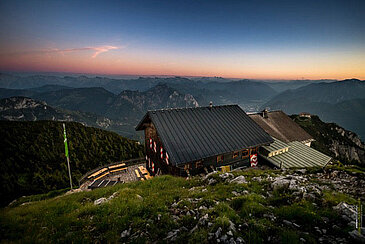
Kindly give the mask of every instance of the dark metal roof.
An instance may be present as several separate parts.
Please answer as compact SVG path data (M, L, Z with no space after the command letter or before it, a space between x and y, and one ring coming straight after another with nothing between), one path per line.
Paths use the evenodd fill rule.
M168 152L170 160L174 165L179 165L209 157L246 148L270 144L274 140L260 127L237 105L226 105L224 106L203 107L193 108L168 109L152 111L148 111L142 120L136 128L136 130L143 130L146 122L152 121L155 127L164 147Z
M274 137L286 143L294 141L312 141L313 137L310 135L296 123L287 115L282 111L271 111L267 113L267 117L264 117L262 113L252 114L249 115L257 124L273 137Z

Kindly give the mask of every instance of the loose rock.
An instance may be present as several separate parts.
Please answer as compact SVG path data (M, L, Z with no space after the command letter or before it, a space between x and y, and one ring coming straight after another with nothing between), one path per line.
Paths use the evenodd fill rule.
M246 184L247 182L244 176L242 175L240 176L239 176L231 180L230 183L242 184Z

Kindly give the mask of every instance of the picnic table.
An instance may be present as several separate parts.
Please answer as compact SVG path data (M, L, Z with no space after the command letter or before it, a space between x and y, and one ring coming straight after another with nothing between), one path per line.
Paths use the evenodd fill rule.
M145 175L149 173L145 167L144 166L140 166L138 167L142 174Z

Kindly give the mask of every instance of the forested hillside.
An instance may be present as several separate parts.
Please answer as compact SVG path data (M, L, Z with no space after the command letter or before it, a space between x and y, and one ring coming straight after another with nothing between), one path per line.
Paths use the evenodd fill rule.
M0 133L2 136L0 143L1 174L0 179L1 183L0 190L1 206L20 196L38 193L43 193L53 190L68 187L69 183L66 160L64 155L63 132L62 123L53 121L20 122L10 121L0 121ZM68 122L66 125L68 137L73 183L76 185L80 177L89 170L101 165L113 162L142 156L142 147L134 141L122 137L115 133L81 125L80 123Z

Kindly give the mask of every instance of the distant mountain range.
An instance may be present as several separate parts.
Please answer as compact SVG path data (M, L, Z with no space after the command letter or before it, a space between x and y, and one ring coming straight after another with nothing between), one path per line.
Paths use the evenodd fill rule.
M5 98L0 101L0 119L5 120L23 121L50 120L73 121L81 122L86 125L111 130L123 135L137 139L134 127L139 121L147 110L149 110L172 107L195 107L200 105L191 94L182 94L164 84L160 84L144 92L134 91L124 91L116 95L102 88L97 87L87 88L61 88L58 86L51 86L28 89L0 89L0 98ZM6 94L10 94L10 99Z
M265 83L256 81L246 80L235 81L218 77L214 78L200 78L190 79L182 77L163 78L153 77L140 77L137 79L114 79L102 77L94 77L80 76L76 77L66 76L62 77L54 76L35 75L26 77L6 74L0 74L0 87L10 89L34 89L39 92L62 90L69 88L81 88L100 87L116 95L123 91L127 90L144 92L160 84L164 84L185 94L189 94L193 95L200 105L208 105L210 101L217 105L221 104L234 103L239 104L247 110L252 110L257 109L257 105L267 101L270 98L277 94L276 90L270 86L270 82ZM280 85L281 89L286 86L292 87L291 82L285 82ZM271 83L277 87L279 83ZM20 94L24 96L29 96L26 94Z
M347 80L328 83L322 83L310 84L306 86L291 90L288 90L279 94L263 105L260 109L269 108L272 110L276 110L280 109L289 114L293 114L303 112L307 112L318 115L322 120L327 121L335 122L345 128L355 132L363 139L365 138L365 81L361 81L356 79Z
M79 122L85 125L108 130L116 132L120 134L126 134L131 137L135 134L130 131L129 125L124 123L91 113L63 109L50 106L45 102L36 100L26 97L12 97L8 98L0 99L0 120L13 121L40 121L44 120L55 121Z
M150 77L141 77L133 79L116 79L103 77L71 76L55 76L35 75L26 77L6 74L0 74L0 98L8 98L14 96L29 97L39 101L43 101L54 108L90 113L95 117L104 117L117 124L122 124L123 129L117 132L127 136L136 135L133 128L147 110L174 107L184 107L207 106L211 100L214 105L233 104L238 104L247 112L259 111L267 107L273 110L282 110L289 114L296 114L302 112L308 112L319 115L324 121L336 122L340 125L357 133L361 138L365 139L365 128L363 124L365 113L364 101L365 95L364 81L353 79L341 81L323 80L266 81L240 80L231 80L218 77L210 78L195 78L173 77L166 78Z

